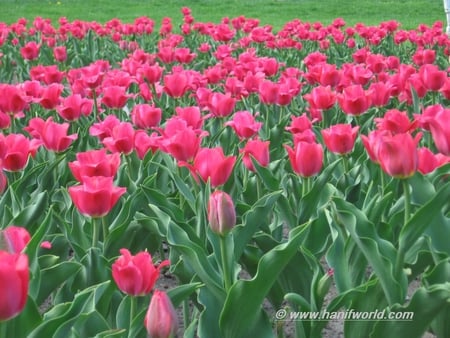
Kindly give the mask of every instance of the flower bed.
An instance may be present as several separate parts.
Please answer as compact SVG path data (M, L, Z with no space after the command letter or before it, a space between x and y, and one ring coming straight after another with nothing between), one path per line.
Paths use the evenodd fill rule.
M449 40L440 22L405 32L395 20L374 27L361 24L349 28L341 18L327 26L294 20L278 32L242 16L216 24L196 22L188 8L182 8L184 20L176 30L168 17L157 30L152 20L142 16L129 25L114 19L104 24L60 19L57 26L42 18L0 26L0 202L1 218L0 229L0 337L139 337L143 336L168 337L180 327L186 337L261 337L282 336L286 321L294 321L297 337L320 337L332 313L366 313L373 317L345 317L345 337L418 337L430 330L439 337L448 337L450 305L450 230L449 211L450 125L448 64ZM154 289L161 270L177 277L177 286L169 290ZM333 281L337 292L332 301L323 302ZM299 320L299 313L320 313L322 317ZM409 284L420 281L411 298L406 297ZM175 309L183 307L183 321L177 323ZM277 311L269 316L262 305L268 303Z

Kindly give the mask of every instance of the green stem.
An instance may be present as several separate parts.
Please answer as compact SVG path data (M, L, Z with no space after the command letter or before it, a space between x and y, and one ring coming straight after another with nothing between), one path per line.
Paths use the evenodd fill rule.
M127 296L130 297L130 311L129 330L129 335L127 336L131 337L130 334L132 330L132 325L134 318L136 314L137 304L137 297L133 296Z
M0 321L0 337L8 337L7 333L8 329L7 331L8 326L7 328L8 321Z
M190 300L186 299L183 302L183 317L184 327L185 331L186 329L189 325L190 321L189 301Z
M92 247L99 247L99 230L100 230L98 222L98 218L93 217L92 220Z
M405 204L404 211L405 211L404 218L404 224L406 225L410 218L411 208L411 202L410 187L407 179L403 179L402 181L403 185L404 199Z
M230 290L232 284L231 279L231 274L230 267L227 260L228 254L228 249L225 236L220 236L220 244L221 254L222 268L224 283L225 291L228 292L229 288Z
M108 226L107 226L105 217L102 217L101 220L102 226L103 238L103 242L105 242L109 234L109 231Z

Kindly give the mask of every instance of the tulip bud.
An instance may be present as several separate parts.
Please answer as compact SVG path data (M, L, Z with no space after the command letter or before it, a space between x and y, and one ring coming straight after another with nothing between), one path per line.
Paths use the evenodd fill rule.
M164 338L175 337L178 327L178 316L170 299L164 291L155 290L150 302L148 310L144 319L144 324L148 333L151 338Z
M330 288L332 282L332 278L334 274L334 270L333 269L329 269L326 274L323 275L319 281L317 285L317 291L316 293L319 298L322 299L324 298Z
M208 207L208 220L212 231L220 235L225 235L235 226L236 222L236 217L234 204L230 196L226 193L222 191L218 190L210 195Z

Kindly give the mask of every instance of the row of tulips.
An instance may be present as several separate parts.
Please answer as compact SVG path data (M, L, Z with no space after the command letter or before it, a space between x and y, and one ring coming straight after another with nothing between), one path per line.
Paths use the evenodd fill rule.
M153 20L143 17L127 24L114 19L104 24L59 19L59 27L40 17L30 23L22 19L11 25L0 24L0 171L1 285L2 295L0 328L6 336L68 336L167 337L183 332L184 337L209 337L284 336L285 320L271 317L264 307L309 311L349 309L364 311L414 312L413 322L346 321L345 337L418 336L429 330L444 338L448 332L450 262L448 202L450 186L447 182L450 154L448 53L450 42L440 23L405 32L395 20L371 27L360 24L349 28L341 18L328 25L293 20L277 32L248 17L224 18L219 24L196 22L188 8L183 8L183 21L178 30L167 17L156 31ZM296 336L319 337L327 321L295 322ZM164 292L154 287L161 272L176 277L177 286ZM329 302L324 303L333 279L338 294ZM418 278L421 284L408 299L408 286ZM21 231L21 241L10 232ZM182 308L178 317L174 308Z

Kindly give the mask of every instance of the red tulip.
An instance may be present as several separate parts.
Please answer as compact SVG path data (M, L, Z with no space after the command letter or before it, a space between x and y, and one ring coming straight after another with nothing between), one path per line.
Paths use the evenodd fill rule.
M297 143L293 150L290 146L285 146L286 150L287 150L290 162L293 169L296 173L303 177L309 177L313 176L317 174L321 171L323 164L323 149L321 145L317 143L311 143L302 141Z
M261 101L261 102L267 105L276 103L279 89L279 85L276 83L270 80L263 80L259 82L258 91L259 97Z
M37 101L43 108L48 109L53 109L60 103L61 99L61 94L64 88L65 87L61 84L57 83L53 83L48 86L43 88L40 94L40 99Z
M111 85L109 86L103 87L102 92L102 97L101 101L106 107L114 109L118 109L122 108L127 104L127 100L132 96L126 93L126 87L117 85Z
M393 85L388 83L382 82L372 82L369 87L370 99L372 105L378 107L382 107L388 104L389 101L392 95L392 89Z
M113 133L113 129L121 123L121 121L114 115L108 115L103 121L96 123L93 124L89 129L89 131L90 135L98 137L101 141L107 137L111 137Z
M73 202L81 214L93 217L102 217L109 213L118 201L121 196L126 192L126 188L113 186L113 177L94 176L92 177L84 177L81 185L69 187L68 191Z
M234 114L233 119L223 125L232 127L235 132L240 139L244 139L249 138L256 135L262 126L262 122L256 122L254 116L250 112L246 111L239 111Z
M117 152L125 154L130 154L134 149L134 143L135 131L132 124L129 122L120 122L115 126L114 126L111 132L111 136L105 137L102 142L106 149L112 152Z
M338 94L337 98L340 106L344 113L351 115L360 115L367 111L371 104L370 99L370 93L365 91L361 85L351 85L344 88L342 94Z
M0 231L0 250L6 251L10 253L18 253L22 252L31 239L29 232L25 228L17 226L11 225Z
M60 123L53 122L53 118L49 117L46 121L38 117L37 117L30 120L28 126L24 128L27 131L35 138L41 141L47 150L51 150L57 152L61 152L66 150L70 146L73 141L77 139L78 135L76 134L67 135L69 127L69 123L58 124Z
M22 57L26 60L30 61L38 58L41 46L34 41L30 41L25 44L24 47L20 48L20 52Z
M433 171L437 168L445 164L450 163L450 157L442 154L434 154L429 148L423 147L418 149L418 170L421 174L425 175Z
M91 150L84 152L78 152L76 155L76 161L69 162L68 165L73 175L78 182L83 182L83 177L102 176L109 177L114 177L116 174L120 165L120 153L107 154L106 149L103 148L98 150Z
M28 162L29 156L34 156L39 146L40 142L35 140L31 140L31 141L22 134L10 134L4 137L6 149L3 160L3 170L15 172L24 169Z
M418 165L418 154L417 145L421 137L421 133L417 134L414 138L408 132L394 135L386 134L380 137L378 145L377 158L383 170L389 175L396 178L406 178L412 176L417 171Z
M225 183L228 179L233 169L236 160L236 156L225 156L221 147L214 148L203 148L199 150L194 160L193 166L191 169L195 175L199 175L203 180L205 182L210 181L212 187L216 187Z
M417 127L417 121L411 122L406 112L400 111L396 109L391 109L385 112L383 118L375 118L374 121L376 125L378 130L385 130L395 134L398 133L404 133L409 132L413 130Z
M264 167L268 166L270 159L269 151L269 147L270 141L262 141L258 139L253 140L249 140L241 151L243 155L242 159L245 167L251 171L255 171L254 164L253 166L252 157L260 166Z
M180 107L179 106L175 108L176 114L179 117L186 121L188 126L191 126L194 130L198 130L202 128L203 124L204 121L202 116L201 113L200 107L196 106Z
M450 113L450 109L442 109L435 114L435 116L426 119L428 125L430 129L433 140L439 152L445 155L450 155L450 127L449 123Z
M423 83L428 90L435 91L439 91L443 87L446 82L447 78L447 72L440 70L437 65L431 64L426 64L421 66L419 70L420 75Z
M155 290L150 302L144 321L144 325L150 338L171 338L175 337L178 329L178 319L177 314L171 301L165 292L157 290Z
M335 105L336 99L336 93L332 90L330 86L319 86L313 88L309 94L305 94L304 97L309 103L312 108L317 109L325 110L329 109Z
M181 97L189 90L190 86L190 82L188 74L186 71L179 71L169 74L165 75L163 80L164 84L164 90L170 97L177 98Z
M0 111L7 114L12 115L18 115L22 114L24 109L26 108L28 104L26 100L26 96L24 91L19 87L14 85L6 84L0 84L0 91L3 95L0 95Z
M146 129L151 128L156 126L160 123L162 116L162 110L159 108L149 104L136 104L133 108L131 112L131 118L133 123L139 128Z
M212 115L218 117L224 117L230 115L233 111L236 103L236 99L229 94L224 94L219 92L215 92L210 95L208 104L208 108Z
M80 94L73 94L65 98L61 98L60 103L56 109L58 114L63 118L68 121L74 121L78 119L82 116L88 116L92 111L94 102L90 99L82 97Z
M337 124L321 131L323 138L325 144L330 151L334 153L341 154L345 154L350 153L353 149L358 132L359 126L353 127L349 124Z
M160 147L161 135L160 137L157 133L153 133L149 136L146 131L142 130L137 130L135 134L135 149L138 156L141 160L145 157L149 150L153 152L151 153L155 153Z
M17 253L9 253L5 251L0 251L0 321L4 321L12 318L19 314L24 308L27 300L29 281L29 269L28 258L25 254Z
M219 190L216 190L211 194L208 202L208 206L207 210L209 226L214 233L221 235L225 235L235 226L236 222L236 216L235 207L231 196L224 192Z
M142 296L151 292L160 274L161 268L170 264L169 260L165 260L157 266L153 264L151 255L146 251L140 252L134 256L127 249L123 248L119 250L121 254L112 265L112 275L115 282L120 290L125 293L132 296Z
M62 62L66 61L67 57L67 53L66 46L57 46L53 48L53 54L56 61L61 62Z
M302 115L297 117L297 116L292 115L291 118L292 119L291 124L285 129L287 130L293 134L300 133L301 133L307 130L310 130L312 126L312 122L311 121L306 114L302 114Z

